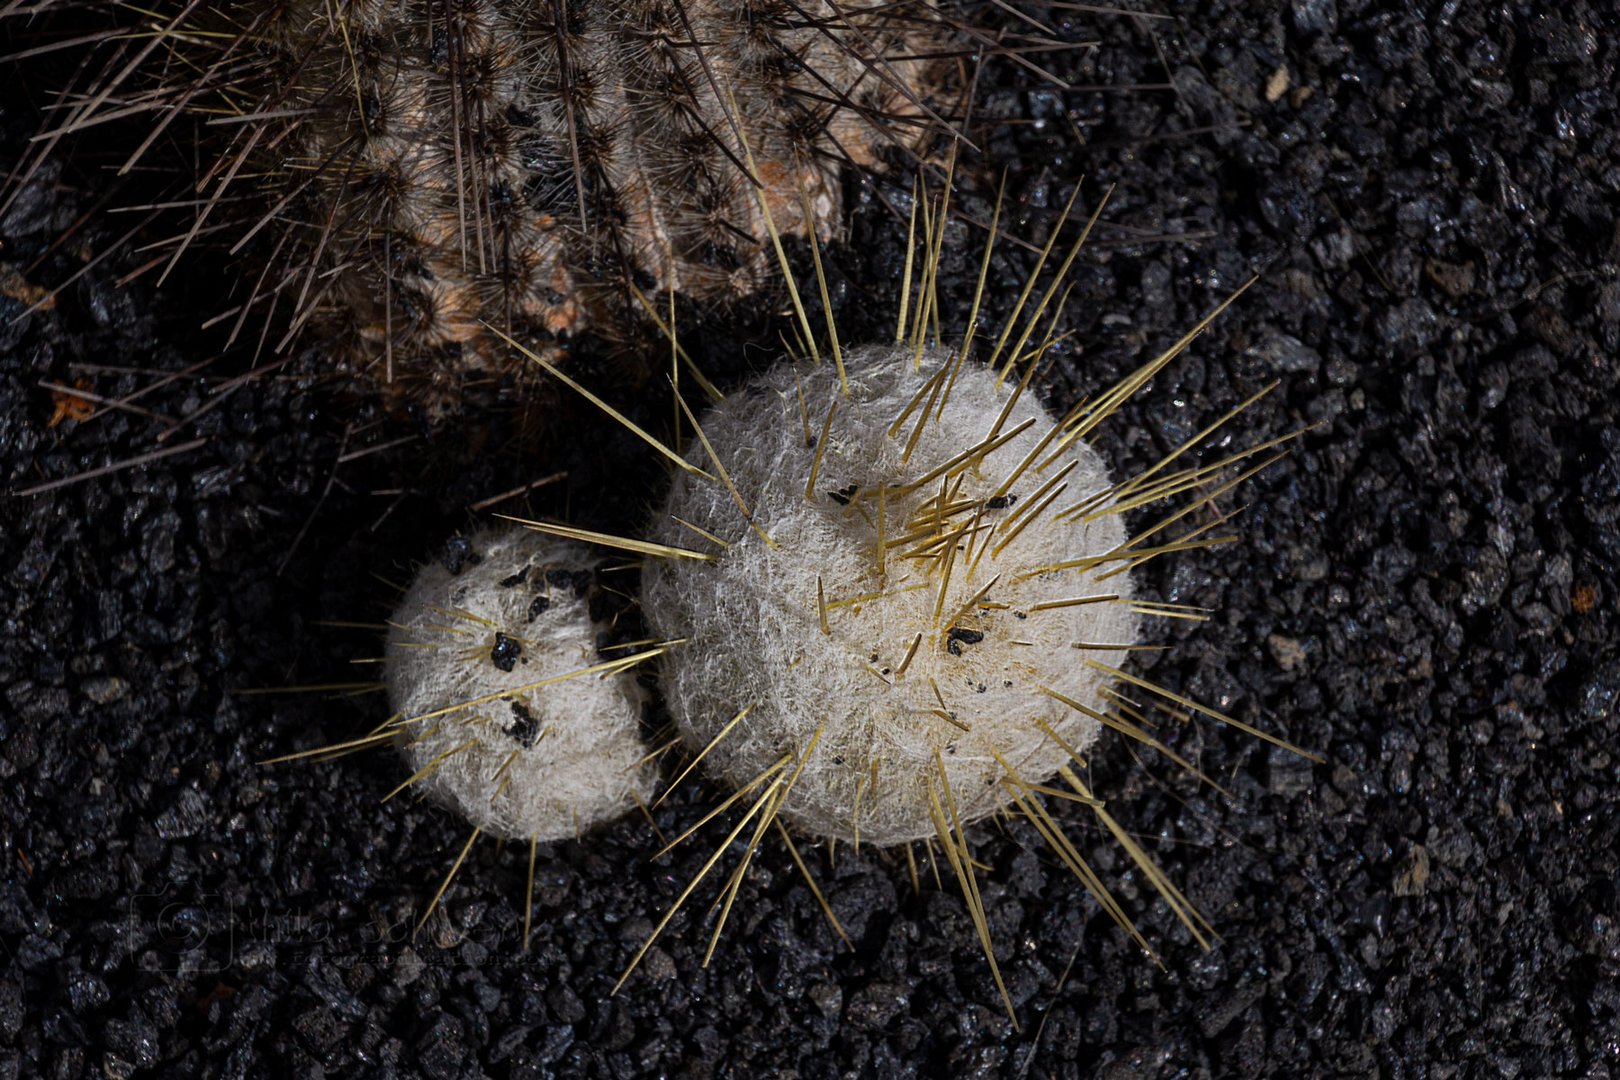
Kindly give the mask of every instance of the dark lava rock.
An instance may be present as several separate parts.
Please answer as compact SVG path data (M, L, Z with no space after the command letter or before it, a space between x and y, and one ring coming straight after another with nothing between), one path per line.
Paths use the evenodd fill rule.
M208 229L163 287L141 270L192 218L165 218L115 252L132 215L84 214L100 204L195 203L194 185L153 173L116 176L134 132L108 125L52 153L0 224L0 923L0 1076L488 1076L1575 1077L1620 1077L1620 579L1620 14L1612 2L1200 1L1163 18L1030 3L1031 24L979 4L1056 82L1008 59L985 66L949 249L939 266L940 319L958 328L973 303L983 231L1005 168L1002 232L1040 248L1082 175L1077 220L1113 192L1069 279L1074 287L1036 390L1056 409L1098 394L1173 342L1255 274L1259 280L1092 439L1122 477L1145 468L1277 379L1188 466L1317 424L1277 463L1219 502L1239 542L1149 561L1135 573L1140 596L1213 609L1209 621L1156 620L1130 669L1323 756L1319 765L1197 716L1153 729L1228 794L1198 783L1143 746L1108 738L1090 753L1085 780L1219 931L1207 953L1085 807L1053 802L1053 812L1162 961L1155 966L1024 824L969 829L997 959L1021 1026L1013 1030L946 861L916 848L918 892L904 853L798 846L851 943L843 943L776 836L760 846L708 964L713 902L747 839L739 839L615 996L634 952L726 835L717 822L667 856L640 818L535 851L534 911L523 951L529 845L474 844L427 925L415 930L471 830L435 804L383 797L404 778L391 752L257 764L361 736L388 718L379 694L251 692L366 681L391 591L424 559L462 570L478 556L466 538L495 511L615 532L640 528L665 479L638 441L580 402L547 395L525 413L507 386L445 426L349 394L319 341L222 347L245 289L242 266ZM892 335L914 172L899 154L883 176L851 189L848 234L822 252L845 343ZM725 386L773 360L791 328L778 295L733 312L678 312L687 349ZM672 415L666 385L600 340L568 341L571 369L649 431ZM41 54L1 74L0 176L23 160L61 55ZM1036 256L1008 242L991 259L981 339L999 328ZM52 425L50 382L138 406ZM690 780L653 813L665 837L698 823L713 793ZM634 592L634 573L617 568L549 589ZM29 287L69 281L52 308L19 319ZM40 26L17 18L5 54L32 49ZM203 114L177 117L164 139L180 145ZM567 478L475 511L556 471Z

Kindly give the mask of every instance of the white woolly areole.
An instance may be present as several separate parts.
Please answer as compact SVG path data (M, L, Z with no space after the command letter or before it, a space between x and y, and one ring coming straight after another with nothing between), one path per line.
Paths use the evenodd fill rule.
M1054 419L1026 392L1002 422L998 437L1033 422L973 466L945 471L945 524L940 523L941 478L905 489L988 437L1014 388L976 364L963 364L943 405L928 400L932 413L908 459L902 459L923 407L918 405L892 438L888 431L947 357L925 351L919 370L909 349L869 347L846 353L847 395L832 364L799 371L785 364L718 403L699 423L760 528L772 546L744 518L726 486L682 471L656 524L654 540L690 550L716 553L714 561L652 559L644 573L643 612L662 637L688 639L664 658L662 682L673 719L695 751L706 747L744 707L749 713L706 754L705 767L735 786L744 786L790 754L784 784L798 765L797 755L822 730L779 813L814 835L896 845L983 817L1010 801L1008 765L1027 784L1044 783L1096 738L1101 725L1045 690L1105 712L1097 695L1108 676L1085 662L1089 658L1115 667L1125 654L1075 645L1133 645L1140 620L1130 607L1131 585L1120 561L1067 569L1041 569L1104 554L1125 544L1124 526L1118 515L1061 512L1098 495L1098 510L1111 506L1111 483L1097 452L1077 441L1026 469L1007 492L1016 499L995 499L1001 484L1054 429ZM811 497L804 493L832 402L838 401ZM881 573L877 556L879 490L886 546ZM1039 604L1101 595L1118 599L1040 608ZM714 471L700 446L688 456L693 463ZM719 537L722 549L674 519ZM1036 461L1062 445L1061 435L1048 441Z
M652 791L654 777L639 728L644 696L631 673L591 674L535 686L538 682L603 663L596 650L596 633L607 628L591 619L587 594L596 560L587 549L521 528L484 532L470 537L471 554L456 574L439 562L424 566L393 618L386 647L386 681L392 708L402 717L401 749L413 774L433 766L417 783L486 832L516 839L553 840L575 836L592 825L619 816Z

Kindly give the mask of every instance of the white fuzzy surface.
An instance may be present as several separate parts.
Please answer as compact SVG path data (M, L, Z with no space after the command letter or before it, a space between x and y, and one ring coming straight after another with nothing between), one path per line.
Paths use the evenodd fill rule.
M636 764L648 752L639 730L644 697L632 673L585 676L530 689L533 682L602 663L595 646L599 626L591 621L587 599L565 581L548 580L548 571L568 575L593 569L598 560L585 548L517 527L472 535L472 551L482 560L453 574L440 562L424 566L393 618L386 648L386 679L391 705L403 721L400 746L412 774L462 744L470 744L443 760L416 784L487 832L519 840L568 838L634 807L632 795L648 796L655 780L651 766ZM506 672L493 659L497 631L522 647ZM508 694L484 704L420 720L411 719L503 691ZM541 596L549 606L530 617Z
M990 553L1006 534L998 528L971 578L960 548L938 623L934 618L942 569L889 551L881 578L876 559L875 497L846 507L830 496L855 484L865 493L915 479L986 437L1011 391L977 364L965 365L942 413L928 424L908 463L901 461L916 413L895 439L885 433L944 356L925 352L919 373L908 350L865 348L845 354L851 393L844 397L833 365L798 370L784 365L730 396L699 421L772 548L747 524L724 486L681 472L652 531L659 542L718 554L718 561L650 560L644 575L643 610L656 634L690 641L664 658L663 684L670 710L691 748L702 749L746 705L753 711L707 755L705 768L739 786L823 733L780 813L813 835L850 839L858 828L861 842L893 844L935 835L932 798L949 818L936 752L962 823L984 817L1008 801L997 752L1030 784L1046 782L1070 756L1036 725L1043 720L1078 752L1092 744L1101 726L1040 691L1042 686L1103 711L1096 694L1105 677L1082 662L1088 655L1117 666L1124 652L1073 648L1073 643L1133 644L1139 631L1127 573L1096 579L1121 564L1019 576L1042 566L1108 552L1127 539L1117 514L1079 525L1056 513L1111 486L1105 465L1090 447L1077 443L1043 473L1030 468L1011 490L1026 498L1071 461L1064 493L998 555ZM1055 423L1028 392L1015 405L1001 432L1033 417L1034 425L969 471L951 499L986 501ZM812 498L804 490L816 451L807 441L798 397L800 381L816 440L834 397L840 400ZM938 481L885 507L886 537L896 539L906 518L939 492ZM1006 608L974 608L953 624L984 637L951 651L951 616L999 574L985 600ZM1029 611L1037 602L1118 593L1122 601ZM1021 499L1005 509L984 509L979 523L1002 522L1030 504ZM730 544L723 550L676 522L678 517ZM925 636L905 674L895 675L918 631ZM830 636L821 630L818 581L827 597ZM971 732L940 718L935 684L950 713ZM688 460L714 471L703 449L695 444ZM876 592L884 596L856 604L838 603ZM971 524L972 511L952 519L954 527Z

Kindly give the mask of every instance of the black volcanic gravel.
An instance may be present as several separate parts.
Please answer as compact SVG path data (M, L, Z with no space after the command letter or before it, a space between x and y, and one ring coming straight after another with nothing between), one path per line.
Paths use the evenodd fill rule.
M1065 341L1044 392L1057 404L1097 390L1168 344L1256 272L1261 279L1109 428L1099 445L1122 470L1149 462L1273 379L1281 386L1233 424L1234 446L1321 424L1237 496L1242 542L1144 567L1147 593L1217 609L1208 624L1174 623L1135 670L1323 753L1322 766L1205 722L1170 726L1169 740L1234 795L1202 789L1148 752L1113 744L1092 761L1092 782L1223 937L1204 953L1082 811L1064 813L1080 846L1163 955L1149 962L1023 827L973 829L993 935L1023 1032L1010 1026L955 891L912 890L903 858L805 852L856 947L843 949L782 848L761 850L710 968L706 889L612 997L619 972L709 851L691 844L656 864L644 821L540 850L531 949L520 952L526 852L479 844L429 925L411 933L467 832L434 805L379 799L403 777L388 753L267 767L257 761L353 737L385 717L379 694L245 694L245 690L366 680L377 635L325 624L380 621L413 561L445 558L478 502L564 469L569 476L492 508L630 528L654 493L658 470L602 420L562 405L541 419L559 434L538 451L509 411L434 430L333 394L313 353L219 394L254 358L214 355L200 315L223 307L218 274L116 287L146 256L127 253L94 266L48 310L18 321L30 283L61 281L128 225L100 219L59 249L47 246L104 192L105 173L56 159L0 229L0 490L17 492L168 447L156 461L0 503L0 1078L85 1076L1278 1077L1608 1077L1620 1075L1620 443L1619 16L1609 2L1199 1L1173 21L1034 9L1065 37L1102 44L1046 59L1077 87L1064 91L1004 62L984 80L987 168L966 178L963 209L987 218L999 168L1008 167L1006 232L1041 241L1082 173L1081 214L1114 187L1090 251L1076 263ZM905 232L869 193L828 267L847 337L880 333L894 300ZM50 379L115 399L152 385L161 371L174 377L124 411L51 426ZM693 317L691 343L724 376L773 355ZM983 234L963 226L941 273L948 314L966 310ZM669 407L581 349L580 371L654 427ZM1004 312L1031 257L1011 244L994 260L991 309ZM0 132L8 169L38 119L13 85ZM655 815L666 834L698 819L710 795L692 783ZM904 205L903 172L880 192Z

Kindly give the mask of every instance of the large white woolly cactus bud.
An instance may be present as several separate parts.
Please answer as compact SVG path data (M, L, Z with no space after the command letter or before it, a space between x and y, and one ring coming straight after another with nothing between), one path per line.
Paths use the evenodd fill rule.
M1035 400L981 367L926 350L916 365L911 349L876 347L845 354L846 379L830 364L807 370L782 365L719 403L699 424L734 488L683 472L676 477L653 539L678 548L708 547L693 532L709 533L722 545L711 559L660 559L646 568L642 608L656 634L686 642L663 657L663 683L671 715L710 771L741 787L775 769L796 774L778 813L814 835L892 844L941 835L1006 804L1016 784L1041 784L1090 745L1100 730L1098 690L1110 676L1087 660L1113 665L1138 636L1121 549L1127 541L1104 464L1091 448L1064 432ZM706 450L694 447L692 462L712 468Z
M650 792L654 776L639 729L644 697L633 676L597 654L597 635L608 628L591 617L596 561L588 549L519 528L477 533L448 559L424 566L391 621L386 652L386 681L403 751L416 782L481 829L500 836L541 841L573 837L594 824L617 817Z

